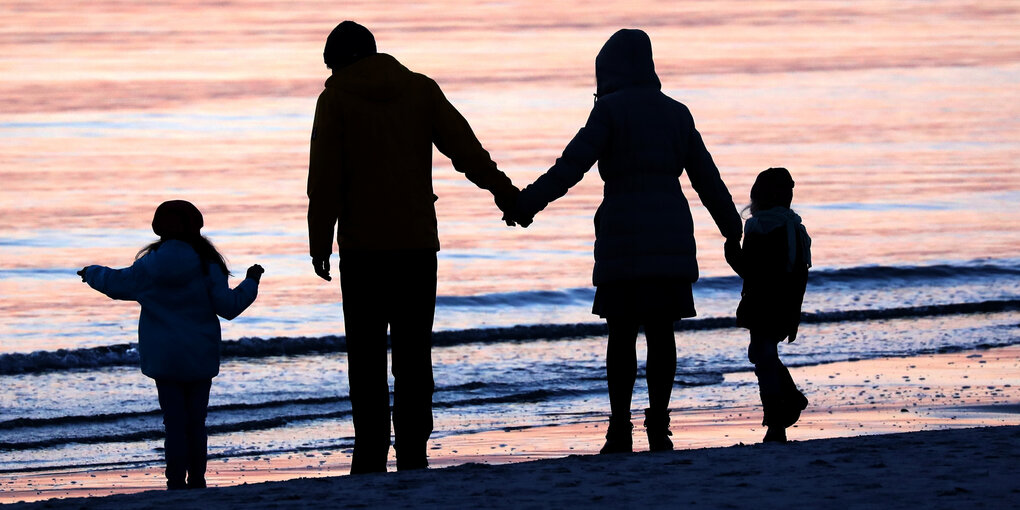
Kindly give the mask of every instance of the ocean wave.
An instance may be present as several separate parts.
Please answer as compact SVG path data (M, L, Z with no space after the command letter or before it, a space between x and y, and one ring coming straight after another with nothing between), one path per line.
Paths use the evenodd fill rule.
M119 344L109 346L26 353L9 353L0 355L0 375L28 374L52 371L138 365L139 360L136 344ZM448 346L478 343L576 339L609 334L605 322L592 323L519 325L510 327L478 328L433 332L433 346ZM802 322L807 324L863 321L1011 311L1020 310L1020 299L1011 299L921 306L808 313L802 314ZM346 338L340 334L320 337L297 337L245 338L221 342L221 355L224 359L239 358L257 358L346 352ZM707 317L676 322L676 331L695 331L721 329L736 327L734 317Z
M589 390L567 389L522 389L518 386L499 382L470 381L466 383L436 387L433 402L433 408L455 408L495 404L514 404L543 402L563 396L573 396L603 391L602 385ZM259 428L279 422L265 419L265 412L283 410L278 419L283 422L340 417L350 414L347 405L351 399L346 395L335 396L273 400L258 402L211 405L207 408L210 417L234 411L246 411L264 416L258 420L246 422L250 425L213 426L209 429L224 432L250 429L245 427ZM159 409L122 412L60 416L45 418L17 418L0 421L0 431L36 429L47 427L76 427L161 416ZM691 387L718 384L724 381L724 373L711 371L679 372L675 379L675 387ZM0 449L14 445L48 446L47 441L5 443L0 440ZM112 435L126 441L150 438L132 433ZM89 440L95 442L109 442L106 435ZM307 412L317 408L331 408L327 411ZM339 403L344 409L335 410Z
M0 422L0 428L15 429L77 425L72 428L76 433L22 441L0 441L0 451L18 451L54 447L73 443L84 444L117 443L162 439L165 435L162 426L114 432L81 433L90 424L158 415L160 411L152 410L129 413L115 413L102 415L68 416L39 419L17 419ZM294 405L306 411L207 425L207 433L211 435L274 429L298 422L343 418L351 415L350 408L313 410L301 405L314 400L328 403L349 400L345 397L322 399L307 399L267 402L248 406L261 409ZM571 396L603 391L601 387L587 391L570 389L540 389L515 392L499 395L446 399L438 398L433 401L433 408L460 408L490 405L536 403L545 402L558 397ZM238 409L239 403L221 406L209 406L210 419L219 411Z

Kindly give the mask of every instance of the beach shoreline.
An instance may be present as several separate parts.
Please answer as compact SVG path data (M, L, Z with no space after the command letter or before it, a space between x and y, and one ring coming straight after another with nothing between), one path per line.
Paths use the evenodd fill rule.
M795 444L817 439L854 438L893 433L994 426L1020 426L1020 384L1015 384L1020 368L1020 345L997 348L895 358L880 358L791 368L791 373L812 401L799 423L788 432ZM598 453L605 429L605 416L583 415L551 425L517 427L466 434L438 430L431 441L430 460L432 468L447 468L464 464L499 465ZM677 450L688 452L758 443L764 433L756 400L756 387L753 372L728 373L724 384L675 391L672 403L672 429ZM97 468L74 468L0 475L0 503L114 495L163 489L162 464L140 464ZM341 449L281 453L210 460L207 478L211 487L219 487L347 475L351 451ZM713 401L732 403L709 408L697 407L694 392L732 392ZM639 417L635 419L635 451L647 449Z

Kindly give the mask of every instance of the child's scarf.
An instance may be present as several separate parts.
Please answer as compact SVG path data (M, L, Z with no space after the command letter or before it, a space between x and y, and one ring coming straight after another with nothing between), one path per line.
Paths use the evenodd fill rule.
M745 235L750 233L765 234L781 227L786 228L788 239L787 264L786 271L793 271L796 260L798 242L807 268L811 266L811 240L799 216L791 209L784 207L775 207L755 213L745 222Z

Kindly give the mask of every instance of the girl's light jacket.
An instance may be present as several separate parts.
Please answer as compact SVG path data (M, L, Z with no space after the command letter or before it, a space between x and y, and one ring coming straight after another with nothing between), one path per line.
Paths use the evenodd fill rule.
M129 268L117 269L93 265L85 268L85 280L91 287L113 299L137 301L141 306L138 330L138 345L142 374L155 379L186 381L210 379L218 374L221 333L217 315L231 321L253 303L257 296L258 282L248 277L234 289L229 288L226 274L215 264L211 264L203 271L199 256L186 242L169 239L157 249L136 260Z

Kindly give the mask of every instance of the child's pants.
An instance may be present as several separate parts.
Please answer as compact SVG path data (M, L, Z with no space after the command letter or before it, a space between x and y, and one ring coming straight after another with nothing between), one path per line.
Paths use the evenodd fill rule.
M763 424L768 425L769 416L788 401L797 401L804 398L797 388L788 369L781 361L778 354L778 344L786 337L751 330L748 357L755 367L755 371L759 384L760 395L765 413Z
M778 354L778 345L783 339L774 335L758 332L753 329L750 333L750 344L748 348L748 360L755 365L755 372L758 378L761 395L781 395L791 390L795 385L788 370L781 361Z
M205 478L207 447L207 437L205 423L211 384L211 380L192 381L186 382L163 380L156 380L160 406L164 414L166 471L168 489L195 488L205 487Z

